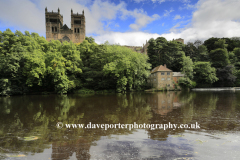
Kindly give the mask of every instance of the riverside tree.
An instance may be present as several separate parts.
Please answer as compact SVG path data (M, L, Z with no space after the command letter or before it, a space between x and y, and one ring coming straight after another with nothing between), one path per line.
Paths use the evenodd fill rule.
M107 57L108 64L104 65L103 72L107 75L111 75L112 78L116 80L116 88L117 92L120 92L128 90L136 89L140 89L141 85L142 85L146 82L146 78L148 77L150 73L149 70L151 69L151 65L147 62L148 58L146 55L139 53L135 52L128 48L119 46L117 45L108 45L107 47L108 59Z
M193 73L194 65L191 58L189 56L185 57L187 56L184 56L182 66L183 66L181 70L181 71L184 75L184 77L181 77L179 80L179 85L185 88L194 88L196 86L196 82L192 81L193 79Z
M31 92L54 91L58 93L65 93L70 90L77 86L79 86L79 82L76 77L81 73L80 65L81 61L80 56L80 52L76 50L76 46L72 43L65 43L61 44L59 41L55 41L47 42L44 37L40 37L37 33L30 34L27 30L24 34L19 31L16 31L15 34L9 29L5 31L0 33L0 84L1 82L0 91L1 95L16 94L21 94Z
M181 43L176 41L168 41L163 37L158 37L155 41L152 37L148 42L149 44L148 48L149 64L150 62L152 64L152 68L157 67L155 66L166 64L168 68L174 71L180 71L181 67L182 69L182 64L183 58L185 55L184 50L183 52L184 44Z
M216 76L216 70L213 66L212 68L210 62L195 62L194 65L194 79L196 82L198 87L199 86L209 86L213 83L217 81L219 79Z

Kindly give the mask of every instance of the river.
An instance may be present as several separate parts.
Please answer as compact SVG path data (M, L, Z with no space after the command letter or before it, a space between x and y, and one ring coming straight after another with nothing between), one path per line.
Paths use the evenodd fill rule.
M116 94L78 95L79 94L65 95L29 95L5 97L0 97L0 159L49 160L47 159L58 160L68 159L75 160L143 160L165 160L198 159L202 160L209 159L217 160L234 159L239 159L240 155L240 91L232 92L228 91L210 92L179 92L172 92L138 93Z

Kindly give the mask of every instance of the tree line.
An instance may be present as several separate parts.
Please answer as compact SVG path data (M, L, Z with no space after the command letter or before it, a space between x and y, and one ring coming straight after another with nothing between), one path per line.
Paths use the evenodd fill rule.
M151 38L148 42L149 42L148 51L149 61L152 65L152 68L157 67L155 66L166 64L168 68L175 72L181 72L185 74L185 76L179 79L179 85L183 87L193 88L196 87L229 87L240 86L240 38L236 37L230 38L210 38L204 41L197 40L194 42L188 42L186 45L180 42L174 41L168 41L163 37L159 37L155 39Z
M22 32L18 31L14 33L9 29L3 32L0 31L0 95L7 95L31 93L35 92L39 93L52 92L63 94L73 92L77 90L86 89L95 91L110 90L118 92L122 92L132 90L141 90L151 86L146 83L151 69L159 65L166 64L168 68L175 72L181 72L186 75L179 80L179 85L183 87L193 88L194 87L225 87L240 86L240 38L211 38L203 42L199 40L185 44L175 41L167 41L164 37L152 38L148 41L148 55L135 52L128 48L117 45L110 45L107 41L103 44L96 44L92 37L88 37L80 44L75 44L71 42L61 42L57 40L47 41L44 37L40 37L37 33Z
M76 90L85 88L97 91L98 90L113 90L119 92L135 89L135 90L142 89L146 84L146 79L150 74L149 70L152 66L148 62L148 56L135 52L128 48L117 45L111 45L107 42L104 44L99 45L95 43L93 38L89 37L80 44L75 44L71 42L61 42L57 40L53 40L49 42L43 37L41 37L36 33L30 33L26 30L24 34L18 30L14 33L8 28L5 32L0 32L0 95L4 95L21 94L37 92L53 92L62 94L72 92Z

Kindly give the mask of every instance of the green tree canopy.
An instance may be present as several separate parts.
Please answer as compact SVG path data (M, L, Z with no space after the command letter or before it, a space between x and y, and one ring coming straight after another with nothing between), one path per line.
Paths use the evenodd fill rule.
M183 68L182 66L181 72L186 76L184 77L188 77L189 79L193 79L193 70L194 66L192 60L189 56L185 57L187 56L184 56L182 64Z
M199 86L204 86L206 84L210 85L218 80L218 78L216 76L216 70L213 66L212 68L210 62L195 62L194 65L194 79L196 82L198 87Z
M135 52L128 48L115 45L109 45L107 48L107 53L109 54L108 59L108 63L105 65L103 70L105 74L109 74L114 76L113 77L117 82L116 90L119 92L125 91L127 90L136 89L146 81L146 79L150 73L149 70L152 66L148 63L147 62L148 58L147 56L140 53Z
M182 66L183 66L181 70L181 71L184 75L184 77L181 77L178 82L179 82L179 85L183 87L192 88L194 88L196 84L193 80L192 82L193 76L193 70L194 66L192 60L189 56L185 57L187 56L184 56Z
M221 68L226 66L230 63L227 50L225 49L219 48L211 51L209 56L211 60L212 64L213 67L217 68Z
M218 48L215 46L215 42L219 40L219 38L215 38L213 37L211 38L210 38L206 40L205 40L203 45L207 47L209 53L211 50L214 50Z
M228 87L234 86L234 84L236 80L236 76L234 74L234 66L232 65L228 65L222 68L218 68L216 73L219 80L216 83L215 81L215 86Z

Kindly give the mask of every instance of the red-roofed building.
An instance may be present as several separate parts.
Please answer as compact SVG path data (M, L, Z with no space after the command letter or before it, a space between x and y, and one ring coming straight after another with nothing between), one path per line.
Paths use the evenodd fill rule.
M173 75L172 77L173 73L172 70L169 69L165 66L167 65L161 65L156 67L151 71L151 75L149 77L148 82L153 86L151 87L159 89L164 88L173 88Z

